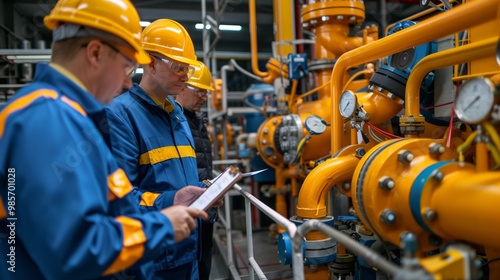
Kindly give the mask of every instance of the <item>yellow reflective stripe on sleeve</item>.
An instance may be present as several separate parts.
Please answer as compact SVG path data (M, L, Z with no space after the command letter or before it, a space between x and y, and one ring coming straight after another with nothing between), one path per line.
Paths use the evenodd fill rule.
M109 275L123 270L131 266L136 262L143 256L144 252L144 245L146 241L146 237L143 231L142 223L138 220L123 216L121 216L114 219L122 225L123 240L123 247L118 256L108 269L102 275Z
M161 193L156 193L146 192L142 194L141 199L140 206L154 206L155 201L156 199L160 194Z
M17 99L4 108L0 113L0 138L2 138L4 132L6 120L9 116L11 114L15 112L23 109L28 106L36 100L41 97L56 99L58 96L57 92L51 90L45 89L40 89Z
M175 158L196 157L195 150L190 146L169 146L167 147L163 147L151 150L141 155L139 161L140 165L154 164Z
M84 110L81 106L81 105L74 101L70 99L65 96L62 96L60 100L72 107L73 109L77 111L84 116L87 116L86 112Z
M122 198L126 195L131 192L133 188L125 173L122 169L117 169L117 170L108 176L108 180L109 197L108 197L110 201L115 199L116 197L121 198Z
M7 213L2 200L2 198L0 195L0 220L1 220L7 217Z

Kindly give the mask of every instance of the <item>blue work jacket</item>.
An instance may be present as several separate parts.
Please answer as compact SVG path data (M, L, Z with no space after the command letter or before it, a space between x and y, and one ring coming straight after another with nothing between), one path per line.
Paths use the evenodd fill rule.
M141 214L131 195L132 187L123 170L118 167L100 131L106 127L105 111L103 106L74 80L51 66L43 63L37 66L34 82L21 89L8 101L0 112L0 279L93 279L105 276L116 279L127 274L118 271L153 260L174 243L171 222L158 211Z
M111 135L112 151L120 167L124 169L133 185L137 203L142 211L158 210L172 205L176 191L188 185L202 186L198 179L196 159L193 140L188 123L180 106L169 97L165 101L165 106L157 105L151 98L137 83L130 90L115 98L107 108ZM165 256L155 261L156 270L172 269L189 262L196 261L198 236L197 230L193 230L190 237L168 248Z

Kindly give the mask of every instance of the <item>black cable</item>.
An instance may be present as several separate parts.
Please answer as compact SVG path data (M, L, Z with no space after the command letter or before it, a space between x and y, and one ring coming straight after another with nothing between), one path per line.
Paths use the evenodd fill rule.
M484 268L483 267L488 265L493 262L500 260L500 257L496 257L498 258L494 258L488 261L483 264L482 264L480 268Z

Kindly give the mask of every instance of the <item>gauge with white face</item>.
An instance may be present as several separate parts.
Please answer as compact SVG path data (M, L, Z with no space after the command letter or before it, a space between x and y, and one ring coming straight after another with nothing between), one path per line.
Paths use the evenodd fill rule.
M326 121L321 118L321 117L315 115L311 115L306 118L305 122L305 126L309 133L313 135L315 135L322 134L326 129Z
M493 107L496 93L494 84L488 79L482 77L480 78L475 78L468 81L462 86L455 100L455 112L459 118L463 121L474 124L477 124L485 120L489 117Z
M340 114L345 118L348 118L352 116L356 110L357 102L355 94L351 91L348 90L343 93L342 94L340 98L339 105Z

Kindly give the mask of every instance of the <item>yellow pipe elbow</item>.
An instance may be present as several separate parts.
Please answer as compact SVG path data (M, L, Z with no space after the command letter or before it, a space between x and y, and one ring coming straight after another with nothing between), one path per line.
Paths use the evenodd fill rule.
M260 71L258 67L258 63L257 40L257 34L256 19L256 15L255 0L249 0L249 13L250 19L249 25L250 25L251 47L251 55L252 69L255 75L256 75L260 77L264 77L268 75L268 73Z
M471 61L489 57L489 56L494 57L496 53L496 48L499 37L495 36L475 43L468 44L464 46L450 49L426 56L413 68L409 76L406 88L405 97L406 106L405 107L406 116L420 116L419 100L420 90L420 85L425 77L430 71L452 65L458 64L467 61Z
M376 40L378 35L374 35L372 31L367 37L367 42L364 42L364 38L360 37L349 37L349 26L345 24L322 24L316 28L316 39L324 48L332 53L336 56L340 56L345 53L361 46L366 43L372 42Z
M456 33L477 25L493 20L500 17L500 0L492 0L490 1L473 1L460 5L445 13L441 13L428 19L424 20L413 26L397 32L397 36L388 36L373 42L368 45L364 45L342 55L337 61L333 69L331 77L332 115L332 127L331 140L332 154L334 154L342 148L343 138L343 119L338 110L333 109L338 108L340 96L342 93L343 84L346 71L352 67L390 55L403 51L414 46L418 45Z
M326 196L331 187L342 182L351 180L355 169L359 161L359 159L354 156L344 156L344 157L329 159L312 170L308 175L304 181L298 196L297 213L298 217L305 218L321 218L326 216Z
M373 124L381 124L388 121L404 108L403 106L397 102L382 94L377 92L370 92L366 93L356 93L357 99L359 104L363 106L363 110L367 113L369 117L368 121ZM380 108L385 108L381 111Z

